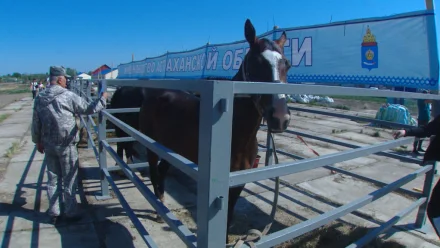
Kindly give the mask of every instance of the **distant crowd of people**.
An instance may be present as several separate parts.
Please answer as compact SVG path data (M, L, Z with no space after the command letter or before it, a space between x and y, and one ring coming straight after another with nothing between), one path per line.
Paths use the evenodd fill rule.
M30 86L30 88L32 92L33 99L35 99L36 96L48 86L49 86L49 82L45 85L43 80L40 80L38 83L35 78L31 81Z

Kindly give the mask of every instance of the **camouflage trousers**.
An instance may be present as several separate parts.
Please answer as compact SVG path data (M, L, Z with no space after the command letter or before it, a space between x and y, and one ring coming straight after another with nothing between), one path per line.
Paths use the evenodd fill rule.
M79 163L77 147L73 145L69 146L58 146L45 149L45 158L47 165L48 182L47 187L47 192L49 200L49 207L48 214L51 216L61 216L60 199L62 195L64 199L64 212L66 216L71 216L75 215L77 205L76 196L77 176Z

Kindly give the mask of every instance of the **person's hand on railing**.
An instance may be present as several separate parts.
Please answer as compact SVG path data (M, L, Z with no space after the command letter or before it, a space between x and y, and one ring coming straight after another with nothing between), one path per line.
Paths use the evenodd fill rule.
M36 144L37 146L37 151L43 154L44 154L44 145L42 143L38 143Z
M400 130L396 131L393 135L395 139L397 139L405 136L406 132L405 130Z

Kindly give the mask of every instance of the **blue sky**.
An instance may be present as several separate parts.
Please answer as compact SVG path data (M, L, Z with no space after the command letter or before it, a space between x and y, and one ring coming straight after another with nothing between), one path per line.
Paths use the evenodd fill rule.
M221 1L181 0L152 1L144 0L109 1L95 0L57 0L0 0L0 75L16 72L31 73L47 72L50 65L62 65L82 71L90 71L105 63L115 67L119 64L129 62L133 52L136 60L163 54L167 51L178 51L195 48L205 44L208 40L212 43L224 43L243 39L244 25L245 18L250 18L258 34L268 31L275 24L281 27L290 27L326 23L330 21L340 21L359 18L382 16L425 9L425 0L279 0L275 1L261 0L225 0ZM439 0L435 0L436 7L440 8ZM440 25L437 17L437 34Z

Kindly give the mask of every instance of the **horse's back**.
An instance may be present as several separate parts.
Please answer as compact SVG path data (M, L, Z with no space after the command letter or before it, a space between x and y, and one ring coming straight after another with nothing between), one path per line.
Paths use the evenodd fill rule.
M110 105L112 109L121 108L134 108L141 107L143 100L142 88L129 86L125 86L116 90L113 95L111 100ZM131 113L115 113L114 116L123 121L130 126L138 130L139 126L139 112L133 112ZM129 136L127 134L117 127L115 127L115 132L117 137Z
M181 91L165 90L160 90L150 91L150 89L146 89L145 98L141 108L140 119L141 131L148 136L177 153L197 163L198 145L199 119L199 100L193 96Z

